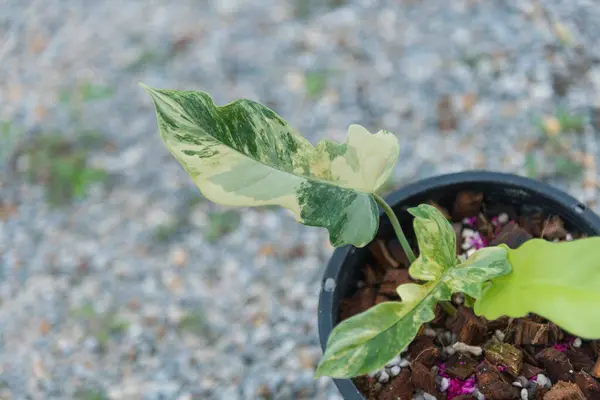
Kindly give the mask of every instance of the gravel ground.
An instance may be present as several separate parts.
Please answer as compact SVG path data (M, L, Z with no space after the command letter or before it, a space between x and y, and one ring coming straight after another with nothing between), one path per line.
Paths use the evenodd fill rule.
M516 1L438 0L343 1L277 0L164 1L4 0L0 8L0 120L8 121L2 125L0 203L0 399L339 399L331 380L311 377L321 354L316 329L316 309L321 275L332 249L323 230L301 226L280 209L227 209L203 200L184 172L161 144L150 98L136 83L143 82L153 87L206 90L221 104L246 96L269 105L314 142L326 137L342 141L349 123L361 123L372 131L384 128L397 133L403 148L395 174L395 186L444 172L483 168L537 176L565 189L595 209L597 144L591 111L600 94L600 4L589 0ZM568 157L581 157L586 164L582 174L548 154L548 147L526 153L525 144L543 134L535 119L555 115L561 108L585 119L563 123L582 133L564 132ZM82 145L89 168L104 169L102 180L60 173L63 151L37 139L50 134L77 143L90 131L103 141L101 146ZM93 180L81 197L52 206L47 194L65 179L69 188ZM37 150L51 154L49 167L36 167L32 153ZM545 118L545 131L555 133L556 120ZM34 170L36 182L26 179L25 172Z

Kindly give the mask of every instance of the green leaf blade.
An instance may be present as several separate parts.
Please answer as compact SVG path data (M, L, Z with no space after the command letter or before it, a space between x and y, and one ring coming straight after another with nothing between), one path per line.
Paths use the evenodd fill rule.
M411 265L409 271L410 275L415 279L429 281L439 279L446 268L454 266L457 262L456 251L456 235L451 225L439 210L432 206L427 204L420 204L419 206L407 209L415 218L413 224L419 247L420 255L416 262Z
M512 274L492 279L492 284L485 288L481 297L475 303L474 310L477 315L482 315L489 319L495 319L503 315L515 318L522 317L530 313L535 313L555 323L563 329L582 338L595 339L600 338L600 238L595 237L569 242L554 243L541 239L532 239L516 249L508 249L508 259L512 266Z
M489 247L480 249L474 253L464 262L453 268L446 278L448 285L458 292L462 292L475 299L480 298L484 283L492 279L509 274L512 268L508 258L508 252L506 247Z
M331 243L336 247L349 243L361 248L373 238L378 226L378 209L372 194L387 180L399 155L398 141L395 136L383 130L373 135L359 125L350 125L347 142L341 144L330 141L324 141L315 146L294 131L282 118L266 107L250 100L243 99L218 107L206 92L159 90L143 85L153 97L161 137L167 148L189 174L205 197L214 202L232 206L252 206L279 205L292 211L298 221L309 226L325 227L329 230Z
M402 291L406 298L401 302L384 302L350 318L337 325L330 335L325 353L318 366L315 377L326 376L337 378L348 378L369 373L380 368L406 348L416 335L422 323L430 321L434 318L434 308L437 300L449 300L451 291L443 284L439 285L433 284L421 285L407 284L400 286L399 290L406 286Z

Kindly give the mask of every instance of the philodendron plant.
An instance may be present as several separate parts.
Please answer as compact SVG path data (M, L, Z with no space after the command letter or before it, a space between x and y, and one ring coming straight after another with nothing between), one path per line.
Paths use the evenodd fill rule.
M198 91L161 90L142 85L153 98L160 134L167 148L189 174L205 197L214 202L232 206L279 205L291 211L298 221L306 225L327 228L332 246L353 245L361 248L373 239L378 229L379 217L378 204L387 215L410 262L409 275L418 282L400 285L397 290L401 300L384 302L339 323L329 337L325 353L317 368L316 376L348 378L372 372L382 367L409 345L422 325L432 320L437 302L451 314L454 308L449 301L453 293L463 293L476 314L491 320L504 316L516 318L535 313L552 321L565 330L586 339L600 338L600 237L581 239L570 242L553 243L540 239L531 239L515 250L502 245L480 249L463 262L456 256L456 236L448 220L434 207L422 204L408 210L414 217L414 228L419 250L416 258L392 209L376 192L390 175L399 155L399 144L395 135L384 130L373 135L359 125L350 125L347 140L342 144L326 140L314 146L290 127L287 122L270 109L254 101L243 99L218 107L207 93Z

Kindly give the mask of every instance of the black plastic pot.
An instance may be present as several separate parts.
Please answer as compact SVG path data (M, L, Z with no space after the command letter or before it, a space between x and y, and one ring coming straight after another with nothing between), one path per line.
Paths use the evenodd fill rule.
M387 196L386 200L395 211L407 236L411 238L414 234L412 227L412 218L406 209L432 199L442 205L451 204L460 190L473 190L483 192L486 203L494 203L512 205L519 209L523 207L536 208L560 216L563 220L567 229L586 233L590 236L600 236L600 217L569 195L553 187L534 180L510 174L481 171L468 171L434 177L419 181L402 188ZM332 330L338 322L341 300L353 294L368 255L367 247L358 249L352 246L345 246L335 250L330 260L323 278L318 310L319 335L322 349L325 351L327 341ZM350 379L333 379L345 400L364 400L364 398ZM380 230L378 235L391 237L393 233L389 221L380 209Z

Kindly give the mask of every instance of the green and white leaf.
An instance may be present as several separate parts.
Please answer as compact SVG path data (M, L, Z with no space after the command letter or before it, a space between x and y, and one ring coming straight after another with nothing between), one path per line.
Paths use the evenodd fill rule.
M439 222L436 208L421 204L417 209L408 210L416 216L414 223L415 231L421 253L413 265L418 264L417 275L429 281L421 285L413 283L401 285L396 289L402 301L396 302L384 302L346 320L336 326L329 337L325 353L317 369L316 375L337 378L349 378L372 372L380 368L406 348L415 337L421 325L432 320L437 302L450 300L452 293L462 292L474 297L478 297L485 282L494 277L510 273L510 265L506 257L507 251L503 248L487 248L476 251L466 262L456 265L455 261L456 243L447 236L447 226ZM445 265L439 264L437 260L443 260L451 263ZM434 247L429 243L424 241L434 241Z
M491 320L504 316L516 318L525 316L529 313L535 313L555 323L563 329L582 338L593 339L600 339L600 236L566 242L554 243L539 239L529 240L516 249L507 249L508 259L512 266L512 274L492 279L490 284L485 287L481 297L475 303L474 310L477 315L482 315Z
M292 211L298 221L306 225L327 228L334 247L349 244L362 247L371 241L378 229L378 207L372 195L387 180L399 155L398 138L385 130L372 135L363 127L354 124L349 127L347 141L341 144L326 140L314 146L290 127L287 122L267 107L250 100L242 99L217 107L208 93L197 91L159 90L142 85L152 95L162 139L167 148L189 174L206 198L214 202L232 206L252 206L279 205Z
M415 233L419 245L420 257L410 266L409 273L415 279L428 281L438 279L445 268L456 265L459 261L456 255L456 235L451 225L441 212L433 206L426 204L420 204L419 206L407 209L415 218L413 223Z

